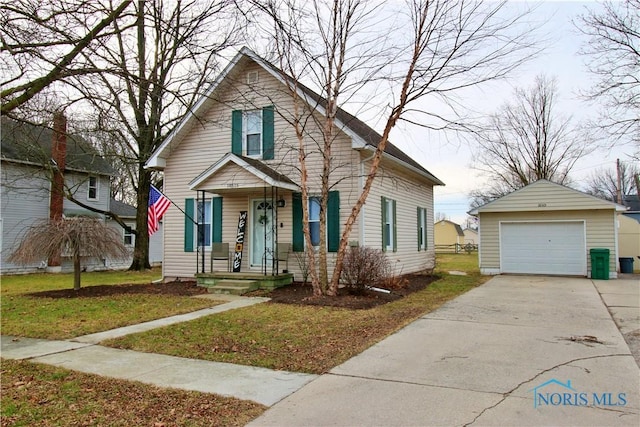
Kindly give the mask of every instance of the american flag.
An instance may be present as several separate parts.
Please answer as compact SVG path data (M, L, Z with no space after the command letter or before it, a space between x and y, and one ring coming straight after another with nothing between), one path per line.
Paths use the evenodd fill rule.
M159 229L159 222L162 217L170 205L171 201L152 185L150 189L148 208L148 232L150 236Z

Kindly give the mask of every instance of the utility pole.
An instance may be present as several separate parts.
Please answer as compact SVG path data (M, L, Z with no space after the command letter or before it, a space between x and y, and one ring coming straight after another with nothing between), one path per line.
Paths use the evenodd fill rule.
M617 183L617 188L616 192L617 198L617 203L619 204L623 204L622 195L622 189L621 174L620 161L618 158L616 162Z

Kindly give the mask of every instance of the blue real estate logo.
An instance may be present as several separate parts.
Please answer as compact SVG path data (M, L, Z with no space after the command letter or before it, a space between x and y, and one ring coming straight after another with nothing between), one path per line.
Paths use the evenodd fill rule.
M547 381L528 391L534 392L534 408L549 406L585 406L608 407L616 407L627 405L626 393L602 392L580 392L573 387L569 379L564 383L554 378Z

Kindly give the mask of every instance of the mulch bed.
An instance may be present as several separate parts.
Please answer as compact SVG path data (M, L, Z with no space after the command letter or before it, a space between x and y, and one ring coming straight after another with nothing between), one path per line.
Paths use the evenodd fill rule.
M306 305L326 306L355 309L368 309L397 300L412 293L423 289L439 278L439 276L423 274L411 274L403 276L401 281L402 285L389 293L385 293L371 290L366 290L363 294L357 295L353 295L345 288L339 288L337 297L325 296L314 296L312 288L310 284L304 284L300 282L295 282L290 285L276 289L268 293L261 291L254 292L255 295L266 296L271 298L270 302L275 303Z
M163 295L186 296L191 296L207 294L207 288L197 286L195 281L172 281L174 282L147 284L102 285L81 287L77 292L71 288L51 291L47 291L28 294L30 296L48 298L76 298L80 297L85 298L109 296L128 294L144 294Z
M337 297L321 296L314 296L311 285L298 282L270 291L257 291L247 295L251 296L263 296L271 298L272 303L324 306L338 307L353 309L367 309L394 301L414 292L424 289L431 283L439 278L435 275L421 274L411 274L402 276L401 285L394 289L389 294L370 290L358 295L353 295L345 288L340 288ZM197 286L195 281L174 281L165 283L149 284L101 285L81 287L78 291L68 289L40 292L28 294L29 296L47 298L85 298L132 294L172 295L177 296L194 296L208 293L206 288Z

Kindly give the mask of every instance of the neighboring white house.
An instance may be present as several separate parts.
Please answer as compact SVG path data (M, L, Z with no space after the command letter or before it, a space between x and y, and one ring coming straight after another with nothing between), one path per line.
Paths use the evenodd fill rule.
M113 173L111 166L82 138L74 135L66 135L64 146L64 159L58 157L62 151L52 154L54 131L49 127L29 124L2 117L1 122L1 158L0 205L1 251L0 273L5 274L43 271L48 268L47 259L28 265L15 265L6 261L6 257L16 248L27 229L39 221L49 219L56 204L51 202L53 186L51 182L52 170L59 164L64 164L65 187L82 204L103 211L109 211L111 207L110 186L110 178ZM88 270L99 270L128 267L132 260L115 262L105 258L82 258L82 268ZM104 215L93 212L65 198L61 198L62 202L60 216L65 217L82 216L94 216L105 220ZM71 258L62 256L61 271L71 271L73 267ZM114 227L122 228L110 219L106 221Z
M285 266L274 259L278 243L290 244L293 250L288 257L288 270L299 277L300 269L296 252L304 251L302 228L302 203L309 203L309 227L315 240L320 212L319 208L321 157L313 140L321 137L320 116L325 100L305 86L298 86L299 107L306 116L302 117L310 190L310 199L302 201L299 184L298 139L291 123L295 100L285 84L287 77L274 66L245 48L233 59L206 94L148 161L147 167L164 171L164 193L181 206L186 215L172 206L164 216L164 251L163 274L165 278L193 276L197 272L208 271L212 243L228 243L234 248L238 233L239 217L243 212L247 221L243 236L241 271L281 273ZM387 144L380 170L364 207L349 239L352 245L368 246L385 250L396 272L406 273L434 267L433 232L433 185L444 185L427 170L392 144ZM332 147L333 167L327 213L329 262L333 260L343 226L360 192L380 135L360 120L340 108L337 113L337 133ZM225 260L215 262L214 269L226 269Z
M597 198L567 187L544 180L540 180L475 209L470 214L479 216L479 233L480 237L479 258L480 269L483 274L517 273L524 274L542 274L592 276L591 249L605 249L609 251L608 269L610 278L617 278L618 250L618 227L617 214L627 209L623 206Z
M110 211L118 216L130 227L135 230L136 224L136 208L132 206L111 198L110 207ZM162 264L162 246L163 226L161 221L159 228L149 239L149 261L152 266L157 266ZM121 232L123 236L123 240L124 244L133 250L135 243L135 234L126 230L113 220L108 218L107 223ZM125 268L131 265L132 259L128 259L123 261L111 262L110 265L113 269L118 267Z

